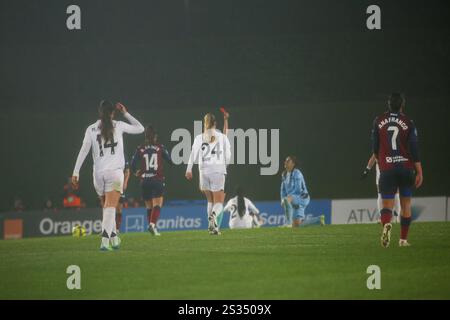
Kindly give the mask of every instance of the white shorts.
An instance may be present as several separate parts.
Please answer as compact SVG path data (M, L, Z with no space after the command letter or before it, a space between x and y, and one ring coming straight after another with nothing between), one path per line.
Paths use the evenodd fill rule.
M106 192L115 191L122 193L123 191L124 173L122 169L115 170L110 170L97 173L94 172L93 176L93 180L94 186L96 191L99 196L103 196Z
M249 229L253 227L253 219L251 216L245 215L243 218L237 217L230 219L229 224L230 229Z
M206 174L200 173L199 178L199 184L200 190L205 191L203 190L215 192L219 191L224 190L225 180L226 175L222 173L210 173Z

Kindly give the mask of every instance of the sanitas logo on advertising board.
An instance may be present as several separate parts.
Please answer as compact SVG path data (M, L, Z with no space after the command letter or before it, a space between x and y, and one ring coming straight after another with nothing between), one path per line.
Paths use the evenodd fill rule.
M157 228L162 230L165 229L184 229L186 228L197 229L201 227L201 218L186 218L182 216L177 216L173 219L160 219L157 223Z

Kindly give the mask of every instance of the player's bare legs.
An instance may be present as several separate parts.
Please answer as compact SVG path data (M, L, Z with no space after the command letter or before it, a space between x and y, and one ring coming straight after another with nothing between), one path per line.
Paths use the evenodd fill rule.
M399 244L401 246L409 246L409 244L407 240L409 229L409 228L411 221L411 197L400 197L400 202L402 210L401 211L400 223L401 225L401 232Z
M153 198L152 201L152 207L158 206L162 207L163 203L163 197L156 197L158 198Z
M383 208L387 208L388 209L393 210L394 204L394 199L382 199L382 204Z
M152 200L146 201L146 206L148 209L149 217L148 215L148 219L149 227L148 228L149 232L156 236L160 236L160 234L157 230L156 225L158 220L160 216L160 211L162 207L163 203L163 198L162 196L160 197L153 198L151 199Z
M383 208L381 211L381 222L383 226L383 230L381 238L381 245L386 248L389 246L390 242L390 235L392 228L391 220L392 218L392 212L394 205L394 198L385 198L382 200Z
M222 190L215 192L210 192L212 193L213 201L214 204L218 203L222 203L224 202L225 194L223 190Z
M122 217L123 203L121 203L120 200L116 208L116 219L115 228L117 234L119 231L122 219Z
M120 197L120 192L116 191L109 191L111 192L106 192L105 195L104 208L112 207L115 208L117 207Z
M213 193L211 191L207 190L201 190L201 191L205 196L207 200L207 201L212 203L213 201Z
M406 218L410 218L411 216L411 197L400 197L400 201L402 209L401 212L401 216Z
M150 225L151 217L153 206L152 199L148 200L144 200L145 205L147 212L147 217L148 225Z

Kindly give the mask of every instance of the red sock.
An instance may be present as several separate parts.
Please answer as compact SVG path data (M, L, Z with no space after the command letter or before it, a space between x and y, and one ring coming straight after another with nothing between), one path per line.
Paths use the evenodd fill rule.
M122 215L121 214L117 214L116 217L116 226L117 230L120 230L121 223L122 219Z
M147 217L148 223L149 225L151 221L152 209L153 208L148 208L147 211Z
M401 216L401 222L400 220L401 228L401 232L400 239L405 240L407 240L409 228L411 221L411 217L406 218L406 217Z
M380 213L381 213L381 222L383 226L387 223L390 223L392 218L392 210L384 208L383 208Z
M151 223L152 223L156 224L159 218L160 214L160 209L162 209L158 206L155 206L152 211L151 216L151 220L150 218Z

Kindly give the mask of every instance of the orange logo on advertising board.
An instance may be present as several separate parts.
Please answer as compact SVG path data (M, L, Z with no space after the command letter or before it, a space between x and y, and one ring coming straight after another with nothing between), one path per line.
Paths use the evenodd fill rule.
M4 221L4 239L21 239L23 236L23 220L21 219L7 219L5 220Z

